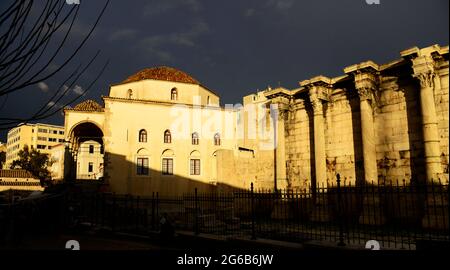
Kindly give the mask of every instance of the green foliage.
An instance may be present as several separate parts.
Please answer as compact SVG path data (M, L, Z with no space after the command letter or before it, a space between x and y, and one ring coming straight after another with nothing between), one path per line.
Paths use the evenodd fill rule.
M26 144L23 149L18 152L19 159L13 161L11 165L11 169L23 169L28 171L32 173L36 177L42 181L46 181L50 180L50 173L47 167L52 165L47 154L41 153L35 149L30 150Z

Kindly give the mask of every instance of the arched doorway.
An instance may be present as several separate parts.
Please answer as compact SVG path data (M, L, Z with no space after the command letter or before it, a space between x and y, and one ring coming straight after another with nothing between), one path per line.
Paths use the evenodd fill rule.
M69 150L72 155L71 178L79 180L98 180L103 178L104 172L104 134L100 127L91 122L83 122L74 126L69 133Z

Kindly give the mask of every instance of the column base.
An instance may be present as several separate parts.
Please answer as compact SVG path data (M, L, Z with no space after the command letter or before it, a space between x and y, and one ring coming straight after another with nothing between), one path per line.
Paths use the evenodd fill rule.
M422 219L422 227L428 229L435 229L440 230L449 228L449 208L447 195L441 194L436 194L434 195L428 195L426 199L424 215Z
M328 222L332 220L332 214L330 208L326 202L325 199L319 199L315 205L311 215L310 220L314 222Z
M291 212L290 205L286 202L279 201L278 203L277 201L273 207L271 214L271 219L277 219L281 220L288 219L292 218L292 214Z

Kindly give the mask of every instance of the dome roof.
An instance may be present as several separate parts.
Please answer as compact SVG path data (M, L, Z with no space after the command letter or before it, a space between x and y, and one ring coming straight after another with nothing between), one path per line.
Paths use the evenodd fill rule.
M135 82L148 79L167 81L186 83L197 84L201 83L186 73L182 71L170 67L164 66L160 66L162 67L147 68L140 71L128 77L126 80L122 81L122 83L126 83Z
M103 111L103 107L95 101L93 100L86 100L76 105L73 109L73 110L80 111L94 111L101 112Z

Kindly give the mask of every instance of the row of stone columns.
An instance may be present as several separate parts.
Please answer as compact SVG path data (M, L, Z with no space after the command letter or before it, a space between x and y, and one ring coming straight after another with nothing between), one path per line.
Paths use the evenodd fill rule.
M439 138L437 117L434 93L436 72L435 71L435 62L432 56L435 51L430 51L428 47L426 51L417 49L417 50L402 52L402 56L408 57L411 61L414 72L413 77L417 78L420 82L420 108L423 122L422 123L424 143L426 168L426 178L427 182L436 181L441 173ZM354 84L360 100L361 129L364 166L364 176L366 182L378 182L378 175L376 153L376 136L374 122L374 107L378 105L375 93L378 91L378 80L379 66L371 61L363 63L346 68L344 71L354 79ZM329 101L329 98L332 88L331 80L326 77L320 76L312 79L300 82L300 86L305 87L308 91L309 95L309 99L313 109L314 135L314 149L316 184L318 186L326 186L327 182L326 171L325 137L324 122L323 102Z

